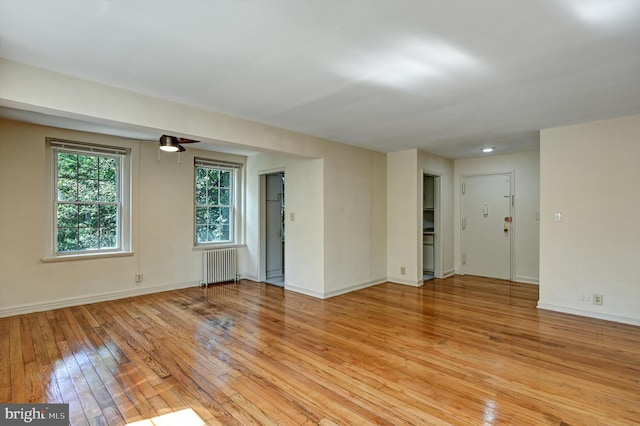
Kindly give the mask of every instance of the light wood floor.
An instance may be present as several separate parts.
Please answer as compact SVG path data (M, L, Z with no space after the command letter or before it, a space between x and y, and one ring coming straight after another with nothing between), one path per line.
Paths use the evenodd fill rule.
M0 402L69 402L72 424L124 424L190 408L207 424L346 425L358 424L551 425L640 425L640 327L536 310L537 287L472 277L457 277L430 281L421 288L385 284L323 301L250 281L205 290L195 288L0 319Z

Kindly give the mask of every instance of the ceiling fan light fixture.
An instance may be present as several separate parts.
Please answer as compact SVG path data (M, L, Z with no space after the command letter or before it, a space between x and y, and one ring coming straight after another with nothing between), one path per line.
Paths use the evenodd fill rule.
M181 148L179 144L178 139L174 137L166 135L162 135L159 140L160 146L160 150L167 152L178 152Z

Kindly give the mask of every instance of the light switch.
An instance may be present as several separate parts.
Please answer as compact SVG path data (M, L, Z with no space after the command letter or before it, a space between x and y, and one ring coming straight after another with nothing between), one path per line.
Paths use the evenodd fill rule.
M290 221L295 221L295 216L293 212L290 212Z
M556 222L562 222L562 214L559 212L554 212L553 215L553 221Z
M535 215L535 220L538 221L540 220L540 212L536 212Z
M483 209L483 215L487 216L489 213L489 208L487 204L484 204Z

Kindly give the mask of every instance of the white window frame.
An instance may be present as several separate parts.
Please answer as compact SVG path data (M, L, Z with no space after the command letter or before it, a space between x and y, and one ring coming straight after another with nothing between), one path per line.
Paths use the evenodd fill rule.
M131 246L131 150L125 147L101 145L53 138L46 138L50 171L49 176L50 184L48 217L47 248L46 253L42 260L44 262L51 262L92 258L128 256L132 255ZM57 212L58 200L58 152L91 155L102 155L118 159L118 180L117 184L118 206L117 247L108 249L69 251L65 252L58 252L58 228Z
M198 157L194 157L193 178L193 188L192 192L193 198L193 246L195 250L213 248L234 247L243 245L243 236L244 224L243 220L244 206L243 164L239 163L220 160ZM199 243L197 236L196 210L196 171L198 167L212 168L231 172L231 207L230 240L226 241Z

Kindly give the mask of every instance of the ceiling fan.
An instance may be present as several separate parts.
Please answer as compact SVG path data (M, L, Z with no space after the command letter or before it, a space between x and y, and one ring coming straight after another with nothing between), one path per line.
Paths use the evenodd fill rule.
M181 145L188 143L197 143L201 141L184 138L179 138L174 136L166 135L162 135L159 140L159 149L168 152L184 152L186 149Z

